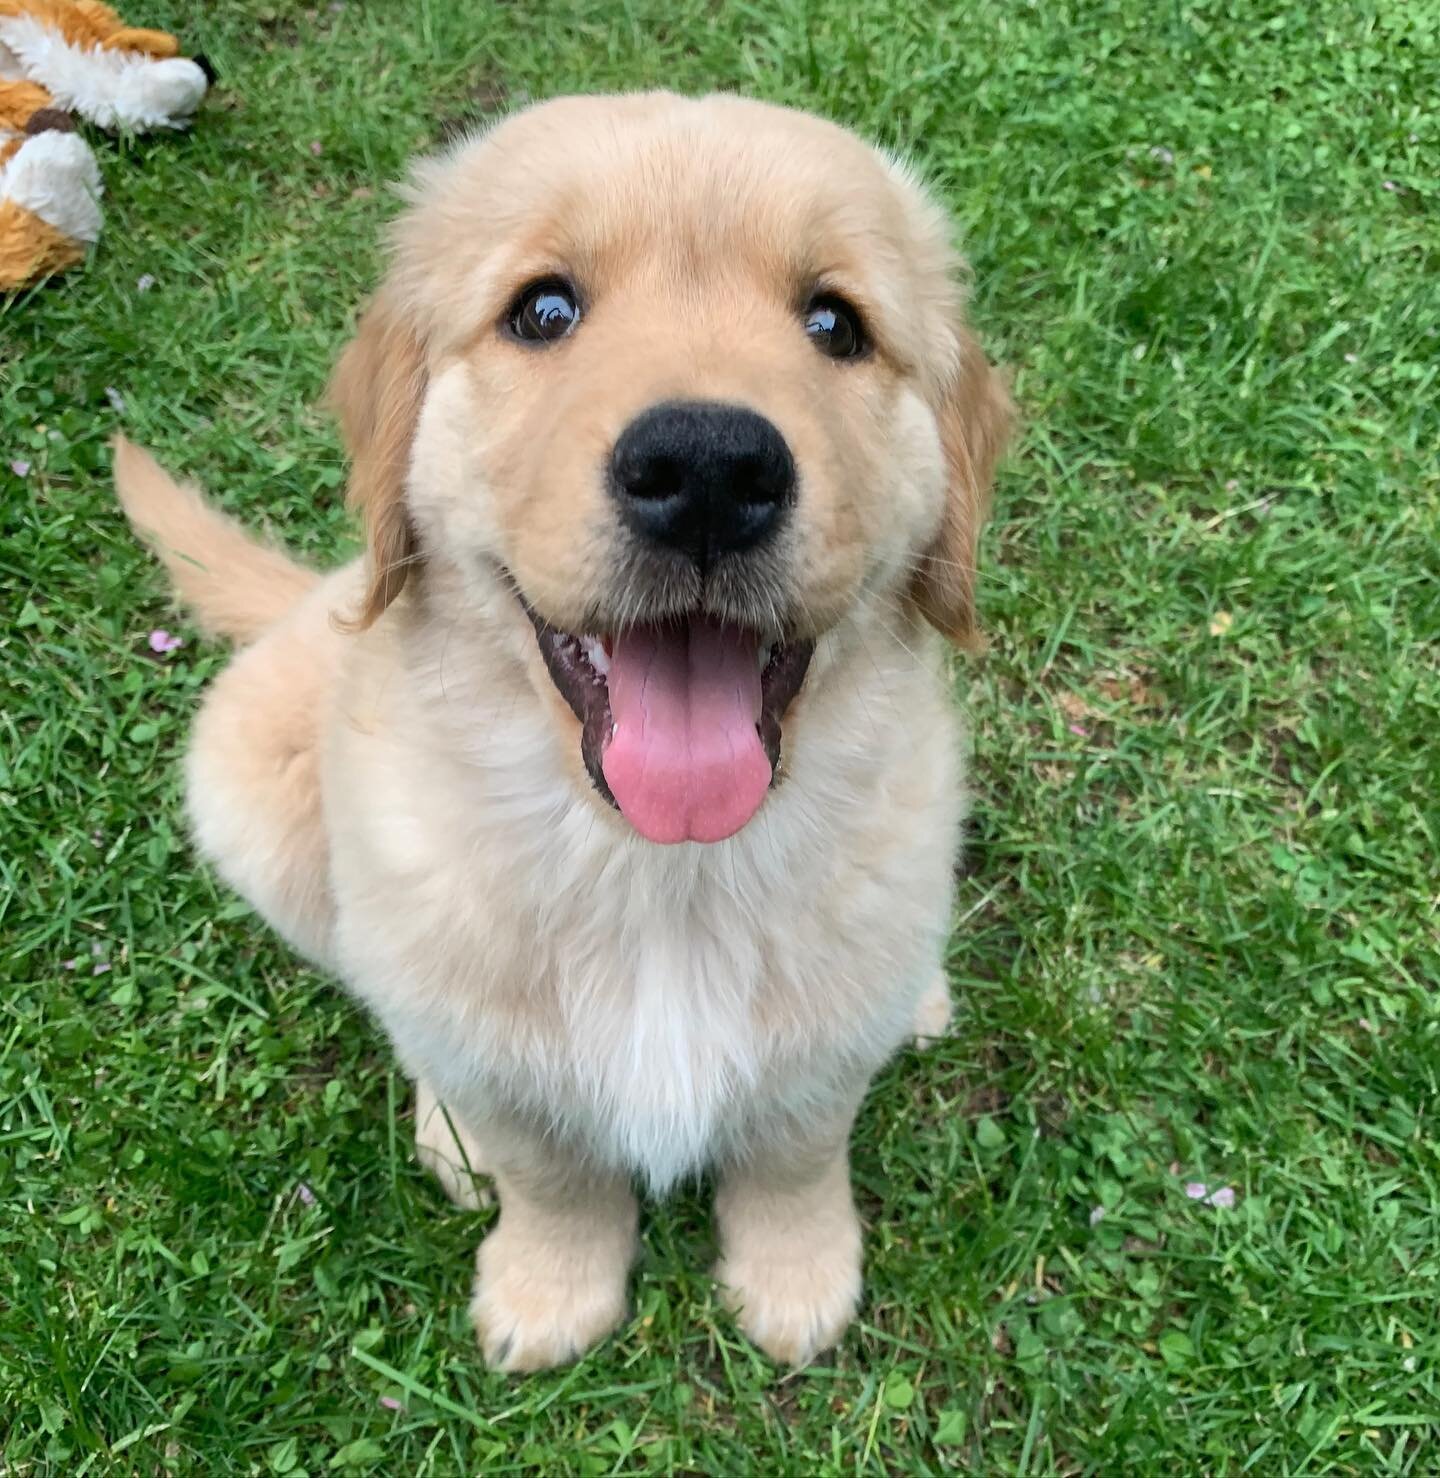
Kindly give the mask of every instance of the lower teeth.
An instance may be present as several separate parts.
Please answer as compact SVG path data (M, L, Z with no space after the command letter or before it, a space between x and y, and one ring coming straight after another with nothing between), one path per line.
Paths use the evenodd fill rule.
M579 644L587 659L598 674L604 676L608 674L608 659L602 642L597 638L590 636L581 636L579 640Z

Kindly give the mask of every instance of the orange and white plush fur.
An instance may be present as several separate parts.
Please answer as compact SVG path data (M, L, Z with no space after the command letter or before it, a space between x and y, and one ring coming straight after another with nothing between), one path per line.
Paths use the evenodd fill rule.
M366 559L322 576L251 537L128 443L116 449L120 499L204 624L242 644L202 707L187 759L188 806L200 851L303 955L332 971L376 1015L417 1086L417 1144L457 1200L474 1199L473 1171L494 1178L501 1215L479 1249L472 1313L488 1360L525 1370L571 1359L623 1320L637 1225L635 1183L657 1194L700 1171L714 1172L721 1255L716 1274L745 1332L776 1359L800 1364L840 1338L861 1293L861 1232L849 1188L846 1139L870 1077L910 1035L942 1030L949 1010L943 972L962 807L961 740L941 638L972 641L975 546L1011 413L1007 392L968 332L944 219L904 169L831 123L738 98L655 95L561 99L529 110L417 167L392 242L390 270L333 385L370 541ZM815 644L803 685L785 710L777 779L751 819L725 840L657 846L604 798L582 761L580 725L547 672L536 630L623 643L644 602L774 626L764 638ZM763 567L654 584L618 525L603 466L622 431L649 407L677 396L756 409L784 434L799 476L790 525ZM556 344L518 342L513 304L529 283L568 282L579 322ZM817 289L855 305L868 347L844 362L818 353L804 324Z
M208 78L199 62L179 56L177 38L165 32L125 26L113 10L98 0L0 0L0 83L23 80L48 92L49 106L71 112L104 129L137 132L185 126L208 90Z

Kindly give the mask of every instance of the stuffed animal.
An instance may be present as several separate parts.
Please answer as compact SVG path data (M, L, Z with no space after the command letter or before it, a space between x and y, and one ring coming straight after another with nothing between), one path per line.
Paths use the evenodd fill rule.
M98 0L0 0L0 290L12 289L77 263L99 234L100 175L93 154L68 119L71 112L104 129L134 132L186 126L203 98L211 76L203 59L180 58L177 38L163 32L125 27L113 10Z

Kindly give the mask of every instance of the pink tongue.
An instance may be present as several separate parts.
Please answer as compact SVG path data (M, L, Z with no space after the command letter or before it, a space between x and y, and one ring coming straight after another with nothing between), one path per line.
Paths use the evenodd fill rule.
M640 627L616 638L609 659L608 685L614 733L602 755L603 774L624 816L647 839L658 843L715 842L734 834L751 819L765 797L773 774L756 728L762 704L757 639L707 619L695 618L686 625Z

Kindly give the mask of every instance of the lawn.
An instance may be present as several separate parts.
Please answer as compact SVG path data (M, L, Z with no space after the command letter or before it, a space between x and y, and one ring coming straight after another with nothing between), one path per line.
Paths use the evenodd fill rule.
M1440 961L1440 371L1440 12L1433 0L1207 3L611 0L592 4L135 2L126 19L176 28L221 74L191 134L99 146L109 195L106 235L87 269L0 307L3 980L0 1001L0 1472L16 1474L1121 1474L1433 1474L1440 1470L1440 1013L1434 993ZM801 1374L778 1373L738 1336L705 1275L712 1248L704 1194L647 1209L632 1322L574 1369L517 1380L484 1371L466 1317L472 1251L494 1213L458 1213L410 1160L407 1089L376 1030L197 866L184 837L177 764L200 689L226 659L177 615L111 502L105 441L118 426L319 560L351 547L336 438L316 399L376 267L391 178L460 123L558 91L658 85L732 88L818 109L912 155L949 203L975 272L974 317L992 354L1012 365L1027 427L998 487L981 592L991 651L956 668L973 724L975 822L953 939L954 1036L893 1063L869 1096L853 1149L869 1259L863 1315L840 1349ZM184 645L157 655L146 638L163 626Z

